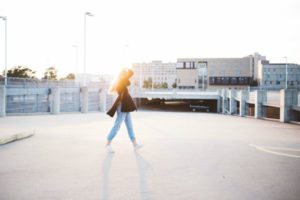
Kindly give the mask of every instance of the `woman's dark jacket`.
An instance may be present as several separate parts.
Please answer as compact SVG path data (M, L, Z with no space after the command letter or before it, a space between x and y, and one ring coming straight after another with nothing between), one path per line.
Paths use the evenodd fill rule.
M133 100L128 91L127 86L131 84L130 83L127 79L127 81L124 81L119 84L120 85L117 90L118 94L118 97L111 108L109 110L107 113L109 116L113 117L120 103L121 105L121 112L131 112L135 110L137 110L137 108Z

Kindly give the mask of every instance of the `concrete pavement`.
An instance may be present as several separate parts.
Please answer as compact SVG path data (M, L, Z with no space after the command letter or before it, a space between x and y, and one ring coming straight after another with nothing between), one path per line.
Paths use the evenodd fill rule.
M225 199L300 200L300 157L300 125L286 124L255 119L204 113L160 112L141 111L133 113L133 121L138 141L146 145L138 152L134 152L127 135L125 127L122 127L113 144L116 154L108 154L104 148L106 136L113 122L111 118L101 113L87 114L74 114L6 117L0 119L0 132L21 132L35 129L35 136L25 140L0 146L0 199L6 200L25 199L80 199L102 200L107 199L141 200L162 199Z

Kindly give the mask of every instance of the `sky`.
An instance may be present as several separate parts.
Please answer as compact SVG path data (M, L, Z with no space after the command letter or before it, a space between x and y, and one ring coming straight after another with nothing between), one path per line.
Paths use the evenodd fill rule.
M300 63L300 1L296 0L177 0L51 0L0 0L0 16L7 16L8 60L8 68L21 65L29 67L37 72L38 77L42 76L46 68L54 66L58 69L58 75L62 77L69 73L83 73L83 48L84 12L90 12L95 16L86 18L86 72L94 74L114 74L123 67L130 67L131 63L142 62L149 62L153 60L161 60L165 62L176 62L177 58L190 57L204 57L208 58L227 57L243 57L258 52L272 62L285 62L283 57L287 56L288 62ZM0 71L4 70L4 35L5 31L4 21L0 19Z

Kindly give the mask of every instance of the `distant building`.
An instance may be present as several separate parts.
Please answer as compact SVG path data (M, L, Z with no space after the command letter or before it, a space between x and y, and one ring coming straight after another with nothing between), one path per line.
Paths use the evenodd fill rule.
M300 89L300 65L296 64L288 63L269 63L269 61L259 61L258 66L258 82L260 87L264 89L268 89L275 90L284 89L287 83L287 89L288 88L293 89ZM286 67L287 69L287 82L286 81Z
M183 89L218 89L222 88L243 89L249 86L253 81L257 79L258 69L258 64L259 60L265 60L265 57L255 53L256 54L245 57L239 58L181 58L177 60L177 84L178 88Z
M81 73L83 74L76 74L75 77L75 81L78 82L82 83L83 85L84 81L87 85L88 84L92 82L102 82L108 85L113 80L113 76L109 74L96 75L92 74L85 74Z
M151 87L159 88L163 87L172 88L176 83L176 63L164 63L161 61L153 61L149 63L134 63L132 66L133 71L135 72L134 75L132 79L135 86L141 88L153 88Z

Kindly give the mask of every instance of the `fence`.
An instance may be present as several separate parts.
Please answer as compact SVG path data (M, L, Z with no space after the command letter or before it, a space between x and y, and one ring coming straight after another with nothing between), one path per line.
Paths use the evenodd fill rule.
M5 88L5 108L6 114L17 114L40 113L50 113L54 112L54 103L59 104L59 112L83 112L85 106L89 109L86 111L104 111L113 103L113 97L106 93L108 87L108 83L104 81L95 82L91 82L86 86L87 90L86 94L83 91L83 87L81 83L74 81L66 80L68 81L54 81L33 79L11 78L7 78L7 85ZM55 98L54 89L59 89L59 99ZM0 85L4 85L4 78L0 76ZM87 95L87 102L85 102L83 95Z

